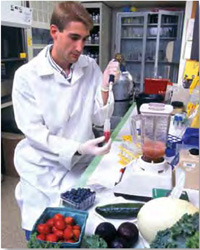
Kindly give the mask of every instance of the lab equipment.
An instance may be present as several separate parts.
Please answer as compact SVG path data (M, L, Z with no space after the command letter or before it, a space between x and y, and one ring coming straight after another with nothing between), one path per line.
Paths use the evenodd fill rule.
M146 94L142 92L137 95L135 97L137 107L137 111L139 115L140 113L140 108L143 103L148 103L152 102L161 103L164 101L164 96L159 94Z
M115 101L114 105L114 109L113 116L121 117L124 116L130 106L130 103L133 98L133 80L131 74L127 70L124 62L124 58L122 54L118 53L115 56L115 60L119 62L120 66L120 73L119 78L118 78L113 86L113 93Z
M141 134L142 146L143 154L144 158L150 161L153 161L158 159L164 156L166 145L170 121L170 113L171 113L173 109L171 105L167 105L159 103L152 103L148 104L143 104L140 109L141 115Z
M111 127L110 129L111 126L109 117L108 119L107 117L104 123L104 130L105 142L108 142L110 138L110 134L111 132L110 131Z
M114 192L119 194L126 195L130 195L139 199L149 199L153 195L152 191L154 187L155 188L172 189L172 169L164 157L165 153L166 145L168 134L170 119L170 115L172 112L173 108L171 105L159 103L150 103L148 104L143 104L140 109L141 115L136 117L138 120L140 117L142 156L136 159L131 162L126 166L126 170L120 183L114 187Z

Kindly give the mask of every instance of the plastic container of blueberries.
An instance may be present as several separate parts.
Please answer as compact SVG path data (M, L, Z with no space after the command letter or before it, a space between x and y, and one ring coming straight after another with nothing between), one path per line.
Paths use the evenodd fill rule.
M91 207L94 203L95 202L96 194L95 192L94 192L90 194L90 196L80 202L75 202L70 199L66 198L64 195L64 193L61 194L62 204L63 206L68 207L75 209L82 210L86 210Z

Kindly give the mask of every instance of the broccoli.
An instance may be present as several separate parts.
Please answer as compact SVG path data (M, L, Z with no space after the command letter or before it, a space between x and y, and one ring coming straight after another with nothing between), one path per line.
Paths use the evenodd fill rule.
M158 232L155 238L150 245L151 248L199 248L199 212L196 213L192 215L186 214L183 215L179 221L175 223L172 227Z

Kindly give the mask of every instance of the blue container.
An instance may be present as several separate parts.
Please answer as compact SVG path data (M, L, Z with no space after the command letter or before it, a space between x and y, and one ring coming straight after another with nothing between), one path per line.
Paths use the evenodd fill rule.
M170 134L168 134L168 137L166 145L167 147L165 153L167 157L170 157L175 156L176 152L176 148L177 144L181 144L182 142L181 138L174 136Z
M199 148L199 129L197 128L189 128L191 127L187 128L182 138L182 142L187 145L191 145Z
M36 232L37 232L37 228L38 224L45 223L48 219L52 218L55 214L59 213L63 215L65 217L69 216L74 218L76 224L80 225L81 229L81 233L78 241L74 243L70 243L64 242L60 243L60 247L63 248L79 248L81 244L82 239L84 234L86 222L87 221L88 213L87 211L76 210L74 209L63 207L47 207L43 212L34 225L32 230L32 234ZM52 245L58 244L58 242L51 242ZM45 242L47 241L38 240L37 238L38 242Z

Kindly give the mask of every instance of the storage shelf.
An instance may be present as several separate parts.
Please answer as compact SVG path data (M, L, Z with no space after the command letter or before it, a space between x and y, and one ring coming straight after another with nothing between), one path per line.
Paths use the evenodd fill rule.
M5 62L18 61L22 61L28 59L26 58L9 58L5 59L1 59L1 62Z
M141 63L141 60L124 60L128 63Z
M162 61L158 61L158 63L163 64L180 64L178 62L174 62ZM153 63L154 65L155 61L153 60L146 60L145 63Z
M174 40L178 38L175 37L160 37L161 40Z
M173 82L177 82L180 53L180 47L176 49L176 46L167 46L171 43L181 40L182 34L183 11L169 11L159 10L158 12L146 11L125 13L121 12L117 13L116 34L116 51L123 54L127 65L127 69L134 78L137 79L140 84L140 91L143 92L144 82L144 75L157 75L169 78ZM120 33L119 31L120 26Z
M140 40L138 39L143 39L143 37L123 37L120 39L126 40L130 40L137 39Z
M86 46L99 47L101 45L97 44L85 44L85 46Z
M174 40L177 38L175 37L160 37L160 40ZM151 40L155 40L158 38L156 37L147 37L147 39Z
M162 23L161 26L176 26L179 24L175 23ZM148 26L151 26L155 27L156 26L157 28L158 24L159 23L149 23Z
M1 104L1 109L6 108L10 106L12 106L13 102L12 104L12 101L7 102Z
M84 2L82 3L83 5L87 10L91 16L93 20L93 27L88 38L85 43L83 54L91 57L96 60L97 63L100 67L102 71L104 71L107 65L110 60L110 56L111 52L110 47L110 38L112 34L111 31L110 33L112 23L111 22L112 13L111 12L111 8L108 6L102 1L103 2Z
M48 45L46 44L32 44L33 49L42 49L46 47Z
M129 24L122 24L122 26L128 26L128 27L132 26L139 27L143 27L145 25L143 24L135 24L131 23Z
M175 23L162 23L161 26L177 26L179 24Z

